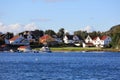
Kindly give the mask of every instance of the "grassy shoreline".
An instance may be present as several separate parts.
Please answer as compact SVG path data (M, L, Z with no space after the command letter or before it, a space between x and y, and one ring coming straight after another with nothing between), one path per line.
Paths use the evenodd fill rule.
M107 48L103 48L89 47L84 48L80 47L50 47L51 51L56 52L65 52L65 51L69 52L74 51L72 52L76 51L74 52L79 51L79 52L82 51L88 51L86 52L93 51L105 51L116 52L120 52L120 50L119 49ZM35 48L35 50L40 50L40 48Z

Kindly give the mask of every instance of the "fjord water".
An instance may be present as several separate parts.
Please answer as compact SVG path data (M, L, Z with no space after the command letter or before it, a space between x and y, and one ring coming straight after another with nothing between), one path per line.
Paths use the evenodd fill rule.
M118 52L62 52L44 53L2 53L1 51L0 56L0 80L120 80L120 53Z

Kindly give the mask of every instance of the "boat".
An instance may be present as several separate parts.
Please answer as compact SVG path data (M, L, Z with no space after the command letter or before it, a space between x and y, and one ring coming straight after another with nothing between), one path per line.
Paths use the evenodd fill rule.
M50 48L48 46L44 46L39 50L42 52L51 52Z

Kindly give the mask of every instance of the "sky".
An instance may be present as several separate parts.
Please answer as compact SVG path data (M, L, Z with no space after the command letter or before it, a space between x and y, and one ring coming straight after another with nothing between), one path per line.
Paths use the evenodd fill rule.
M45 30L43 31L50 29L55 30L53 31L58 32L59 29L63 28L67 31L71 33L75 31L82 30L87 30L88 32L93 31L105 31L109 30L112 26L120 24L120 8L120 0L0 0L0 32L4 32L2 33L9 32L13 32L16 34L22 31L29 30L36 30L34 29Z

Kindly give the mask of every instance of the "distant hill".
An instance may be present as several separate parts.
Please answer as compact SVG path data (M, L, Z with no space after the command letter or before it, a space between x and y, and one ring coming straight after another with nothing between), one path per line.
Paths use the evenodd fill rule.
M115 34L120 33L120 24L115 26L114 26L108 31L106 33L111 35L111 36Z
M120 49L120 23L119 25L113 26L110 30L105 33L109 35L112 37L112 43L111 44L113 48L115 48Z

